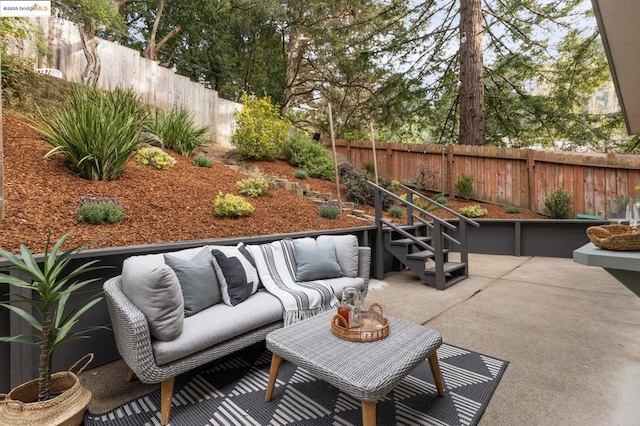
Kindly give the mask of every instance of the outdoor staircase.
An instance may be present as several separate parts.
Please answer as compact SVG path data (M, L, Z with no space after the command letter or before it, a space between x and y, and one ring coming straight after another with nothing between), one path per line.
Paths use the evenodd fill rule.
M402 264L415 273L424 283L439 290L444 290L469 276L468 255L466 240L466 225L480 226L473 221L422 195L407 187L403 186L407 193L406 200L413 200L413 193L430 205L435 205L439 208L445 209L458 218L458 226L437 217L420 207L396 196L390 192L370 182L376 190L376 222L378 230L376 269L379 275L383 275L383 253L388 252ZM407 223L403 225L394 224L382 217L382 194L388 197L393 197L394 201L405 205L406 211ZM460 261L449 261L449 254L452 249L460 253Z

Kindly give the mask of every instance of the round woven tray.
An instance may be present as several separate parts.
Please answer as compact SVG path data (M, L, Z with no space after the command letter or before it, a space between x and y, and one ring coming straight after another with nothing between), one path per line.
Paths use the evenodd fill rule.
M356 328L349 328L345 320L341 315L335 314L331 320L331 329L333 334L342 339L354 342L371 342L383 339L389 335L389 322L387 318L383 316L382 306L376 303L372 303L368 310L362 313L371 313L371 317L366 319L362 327Z
M602 249L624 251L640 250L640 235L635 227L623 225L604 225L589 227L586 232L591 242L596 246Z

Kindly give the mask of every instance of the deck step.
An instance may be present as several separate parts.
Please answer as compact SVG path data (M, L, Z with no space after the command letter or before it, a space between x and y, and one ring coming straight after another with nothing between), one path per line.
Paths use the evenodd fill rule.
M396 245L409 245L416 244L416 241L410 238L402 238L400 239L391 240L389 244ZM432 240L432 238L430 237L418 236L414 238L419 241L426 242Z
M445 274L450 273L457 271L466 267L466 264L462 262L447 262L442 266L444 266L444 270ZM425 269L425 273L431 275L435 275L436 273L435 267Z
M432 258L435 256L433 251L429 250L424 250L412 253L411 253L407 255L407 259L424 260L428 258ZM447 249L442 250L442 251L445 256L450 251Z

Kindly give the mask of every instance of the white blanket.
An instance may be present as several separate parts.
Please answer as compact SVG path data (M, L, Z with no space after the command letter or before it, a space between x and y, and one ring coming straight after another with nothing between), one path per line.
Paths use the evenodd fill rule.
M266 244L246 246L252 256L261 281L265 288L272 294L280 299L284 309L284 326L289 325L311 317L323 311L335 309L339 303L330 285L322 281L296 282L295 277L297 268L293 243L291 239L285 239Z

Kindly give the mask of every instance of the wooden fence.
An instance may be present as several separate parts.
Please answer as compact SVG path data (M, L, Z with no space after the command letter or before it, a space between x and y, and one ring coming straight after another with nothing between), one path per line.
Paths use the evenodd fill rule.
M234 111L243 106L238 103L219 98L217 92L176 73L172 70L161 66L155 61L141 57L140 52L106 40L99 40L98 51L101 63L101 71L97 86L106 89L117 87L131 87L145 103L167 109L184 107L192 113L196 124L202 126L209 126L209 138L215 143L225 148L231 148L230 139L235 128ZM65 20L53 18L33 18L33 20L45 37L52 53L51 58L38 55L35 45L29 40L24 40L8 47L8 52L33 58L36 68L56 68L62 72L66 81L81 82L81 75L86 65L86 61L82 48L82 43L77 25Z
M639 197L634 187L640 184L640 155L630 155L577 153L541 150L453 145L376 143L376 156L379 175L407 183L415 179L421 166L436 173L436 190L440 192L455 193L455 183L464 174L473 177L473 199L525 208L544 214L544 201L548 194L556 188L563 187L573 194L572 214L586 214L607 217L607 205L614 197L624 195ZM354 141L336 140L336 151L346 156L352 165L361 167L366 163L373 163L373 151L370 141Z

